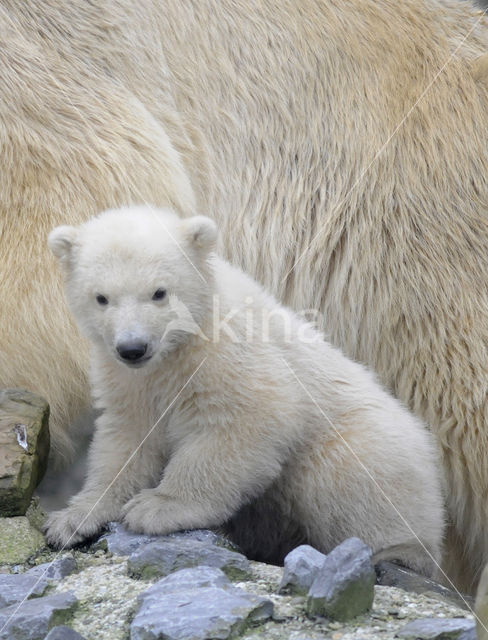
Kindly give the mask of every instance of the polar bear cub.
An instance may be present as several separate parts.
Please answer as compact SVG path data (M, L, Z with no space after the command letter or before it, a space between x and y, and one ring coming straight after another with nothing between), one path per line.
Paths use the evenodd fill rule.
M66 509L51 514L47 526L48 542L62 548L95 534L110 520L123 520L130 530L161 535L181 529L222 527L249 556L267 561L280 561L296 544L307 543L326 553L348 536L359 536L381 557L397 560L429 575L439 559L444 520L438 456L429 433L422 424L380 386L371 373L328 344L310 324L280 304L249 277L214 254L217 228L210 219L200 216L182 220L172 211L143 206L108 211L80 226L55 228L48 243L64 269L67 297L73 314L92 343L92 387L96 405L102 412L97 421L85 486Z

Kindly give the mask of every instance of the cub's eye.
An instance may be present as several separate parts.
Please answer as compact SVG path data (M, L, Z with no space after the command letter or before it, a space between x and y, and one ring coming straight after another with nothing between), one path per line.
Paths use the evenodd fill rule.
M101 305L107 305L108 303L108 299L106 296L99 294L96 297L96 301Z
M160 288L156 290L152 297L152 300L162 300L166 295L166 290L162 288Z

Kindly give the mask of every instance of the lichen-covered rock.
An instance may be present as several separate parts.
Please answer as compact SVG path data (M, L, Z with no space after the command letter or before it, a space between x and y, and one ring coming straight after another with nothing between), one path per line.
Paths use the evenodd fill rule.
M0 565L15 564L23 563L46 546L45 540L42 534L29 523L28 519L24 516L8 518L0 518Z
M27 600L20 607L15 604L0 610L0 640L43 640L51 627L66 622L70 617L77 603L76 598L71 592L54 594L44 597Z
M321 615L335 620L346 621L371 609L374 597L375 572L371 561L372 555L371 549L360 540L356 538L349 538L328 554L309 591L307 603L307 612L309 616Z
M263 597L251 594L230 584L223 572L205 567L200 567L178 572L158 582L140 596L141 606L131 625L131 640L149 640L163 638L167 640L187 640L225 639L240 634L251 624L264 621L272 616L273 606L271 601Z
M139 547L130 557L128 563L129 574L134 577L146 579L168 575L176 570L203 565L222 569L227 575L233 578L242 578L249 574L250 568L249 562L242 554L219 547L214 544L184 537L174 538L163 537Z
M2 453L0 460L0 515L5 517L24 515L29 505L32 494L45 472L49 450L49 431L48 427L49 405L43 398L25 390L15 389L0 390L0 449Z
M444 618L428 618L414 621L408 624L397 633L397 637L407 640L459 640L463 634L471 632L475 627L474 621L461 618L446 619Z
M280 592L287 591L298 594L306 594L309 590L314 580L324 563L326 556L309 545L301 545L293 550L285 557L283 578L279 590Z

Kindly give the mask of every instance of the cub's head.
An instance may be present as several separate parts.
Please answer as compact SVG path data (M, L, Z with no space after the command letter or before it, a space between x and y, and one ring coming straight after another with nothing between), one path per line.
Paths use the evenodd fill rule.
M173 210L160 210L145 205L104 212L79 227L65 226L54 228L49 237L49 246L61 263L66 279L66 293L71 309L81 328L93 342L107 350L114 358L132 368L141 367L173 350L192 334L198 334L202 323L210 310L213 287L213 276L209 256L215 245L217 231L214 222L202 216L181 220Z

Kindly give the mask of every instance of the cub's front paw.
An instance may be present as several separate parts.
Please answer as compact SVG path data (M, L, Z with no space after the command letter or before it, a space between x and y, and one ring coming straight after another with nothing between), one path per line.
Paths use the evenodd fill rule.
M81 542L85 539L94 536L102 527L102 523L91 513L89 508L75 507L69 507L67 508L50 514L44 526L46 540L50 546L59 549L72 547Z
M197 528L201 526L199 522L200 518L199 510L184 504L161 493L155 489L147 489L142 491L128 502L122 510L123 522L129 530L150 535L165 535L182 529Z
M126 503L122 510L123 522L128 529L134 532L150 534L163 535L173 531L161 517L161 513L165 498L154 489L147 489L142 491Z

